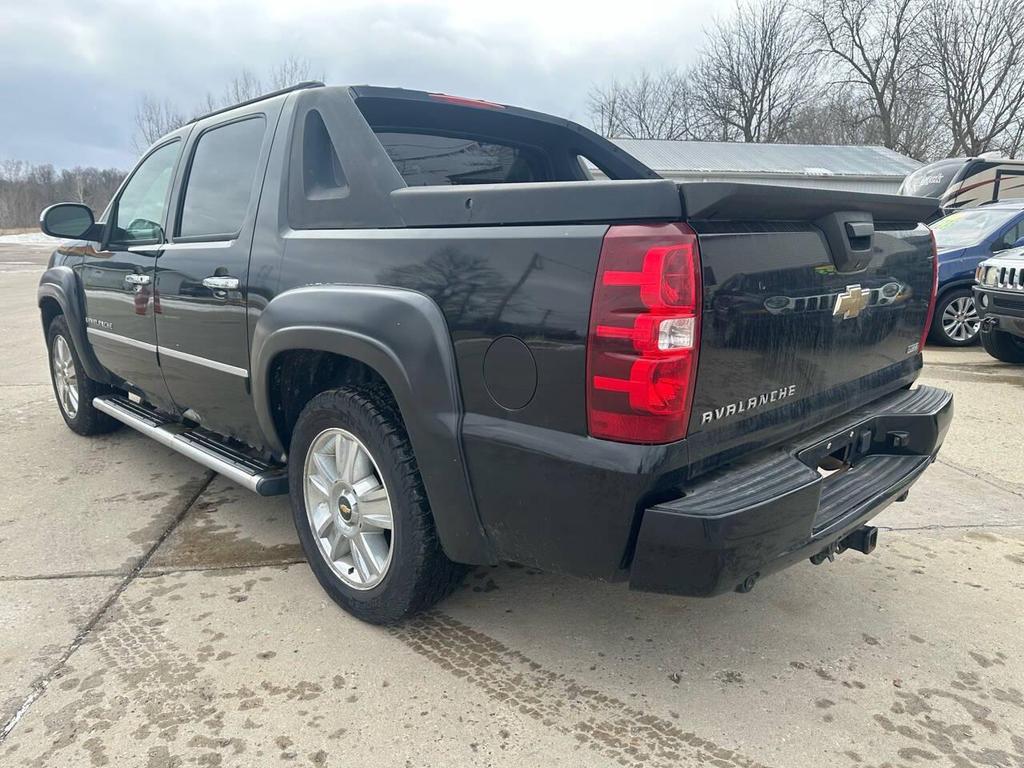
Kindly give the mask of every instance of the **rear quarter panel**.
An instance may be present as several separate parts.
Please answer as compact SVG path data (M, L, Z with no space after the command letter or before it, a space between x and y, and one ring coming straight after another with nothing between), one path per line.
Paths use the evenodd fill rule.
M584 390L585 346L594 276L605 225L436 229L352 230L306 230L286 236L279 292L302 285L332 283L392 286L418 291L430 297L442 310L448 325L457 360L465 412L580 434L586 434ZM508 408L491 397L496 381L486 381L484 361L491 344L501 336L515 336L526 344L535 368L535 394L521 407Z

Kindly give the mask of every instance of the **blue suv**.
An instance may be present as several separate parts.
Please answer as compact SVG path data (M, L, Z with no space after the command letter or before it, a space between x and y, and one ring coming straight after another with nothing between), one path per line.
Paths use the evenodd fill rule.
M950 346L966 346L977 342L980 322L971 288L974 282L975 270L979 263L993 254L1010 248L1024 246L1024 201L992 203L976 208L960 210L932 223L938 251L938 296L929 340L934 343Z

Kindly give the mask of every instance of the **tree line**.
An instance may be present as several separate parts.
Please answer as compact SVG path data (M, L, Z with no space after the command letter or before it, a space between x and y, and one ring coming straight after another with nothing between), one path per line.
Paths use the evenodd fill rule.
M997 151L1014 158L1024 150L1024 0L738 0L732 15L716 20L705 32L705 41L693 65L683 69L638 72L630 77L597 86L589 93L588 108L595 129L608 137L826 144L880 144L920 160Z
M91 167L56 170L50 164L34 165L22 161L0 161L0 229L33 227L38 221L40 212L46 207L57 202L79 202L89 206L98 214L104 209L123 179L126 172L116 169L100 169Z

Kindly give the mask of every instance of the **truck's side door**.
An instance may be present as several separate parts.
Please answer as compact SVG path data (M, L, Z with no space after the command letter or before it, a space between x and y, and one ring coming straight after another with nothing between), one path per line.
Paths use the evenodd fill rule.
M132 387L142 392L148 400L168 410L173 410L158 363L155 314L160 308L154 294L154 268L164 235L172 183L183 143L180 139L174 139L151 150L136 167L110 208L103 242L98 249L85 257L78 268L85 299L85 318L88 338L101 364Z
M254 424L250 393L247 318L247 280L256 209L280 103L261 104L224 116L207 118L195 127L186 148L181 183L177 185L171 204L175 213L173 230L157 264L155 283L162 307L156 322L160 360L166 384L177 406L205 427L219 433L246 439L245 430Z

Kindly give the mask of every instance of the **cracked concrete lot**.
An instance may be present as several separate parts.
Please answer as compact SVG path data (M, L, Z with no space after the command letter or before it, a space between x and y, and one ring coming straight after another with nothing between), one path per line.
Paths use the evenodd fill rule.
M324 596L301 557L285 499L260 499L128 430L90 441L66 430L51 394L34 291L47 253L22 246L0 246L0 648L0 766L350 766L787 766L1024 766L1024 476L1022 472L1024 369L997 363L979 350L927 350L923 381L955 391L957 413L943 452L906 501L882 513L879 549L868 558L851 552L817 568L805 562L760 583L752 593L702 601L632 593L622 585L596 584L507 565L475 570L457 593L430 613L395 629L372 628L347 616Z

